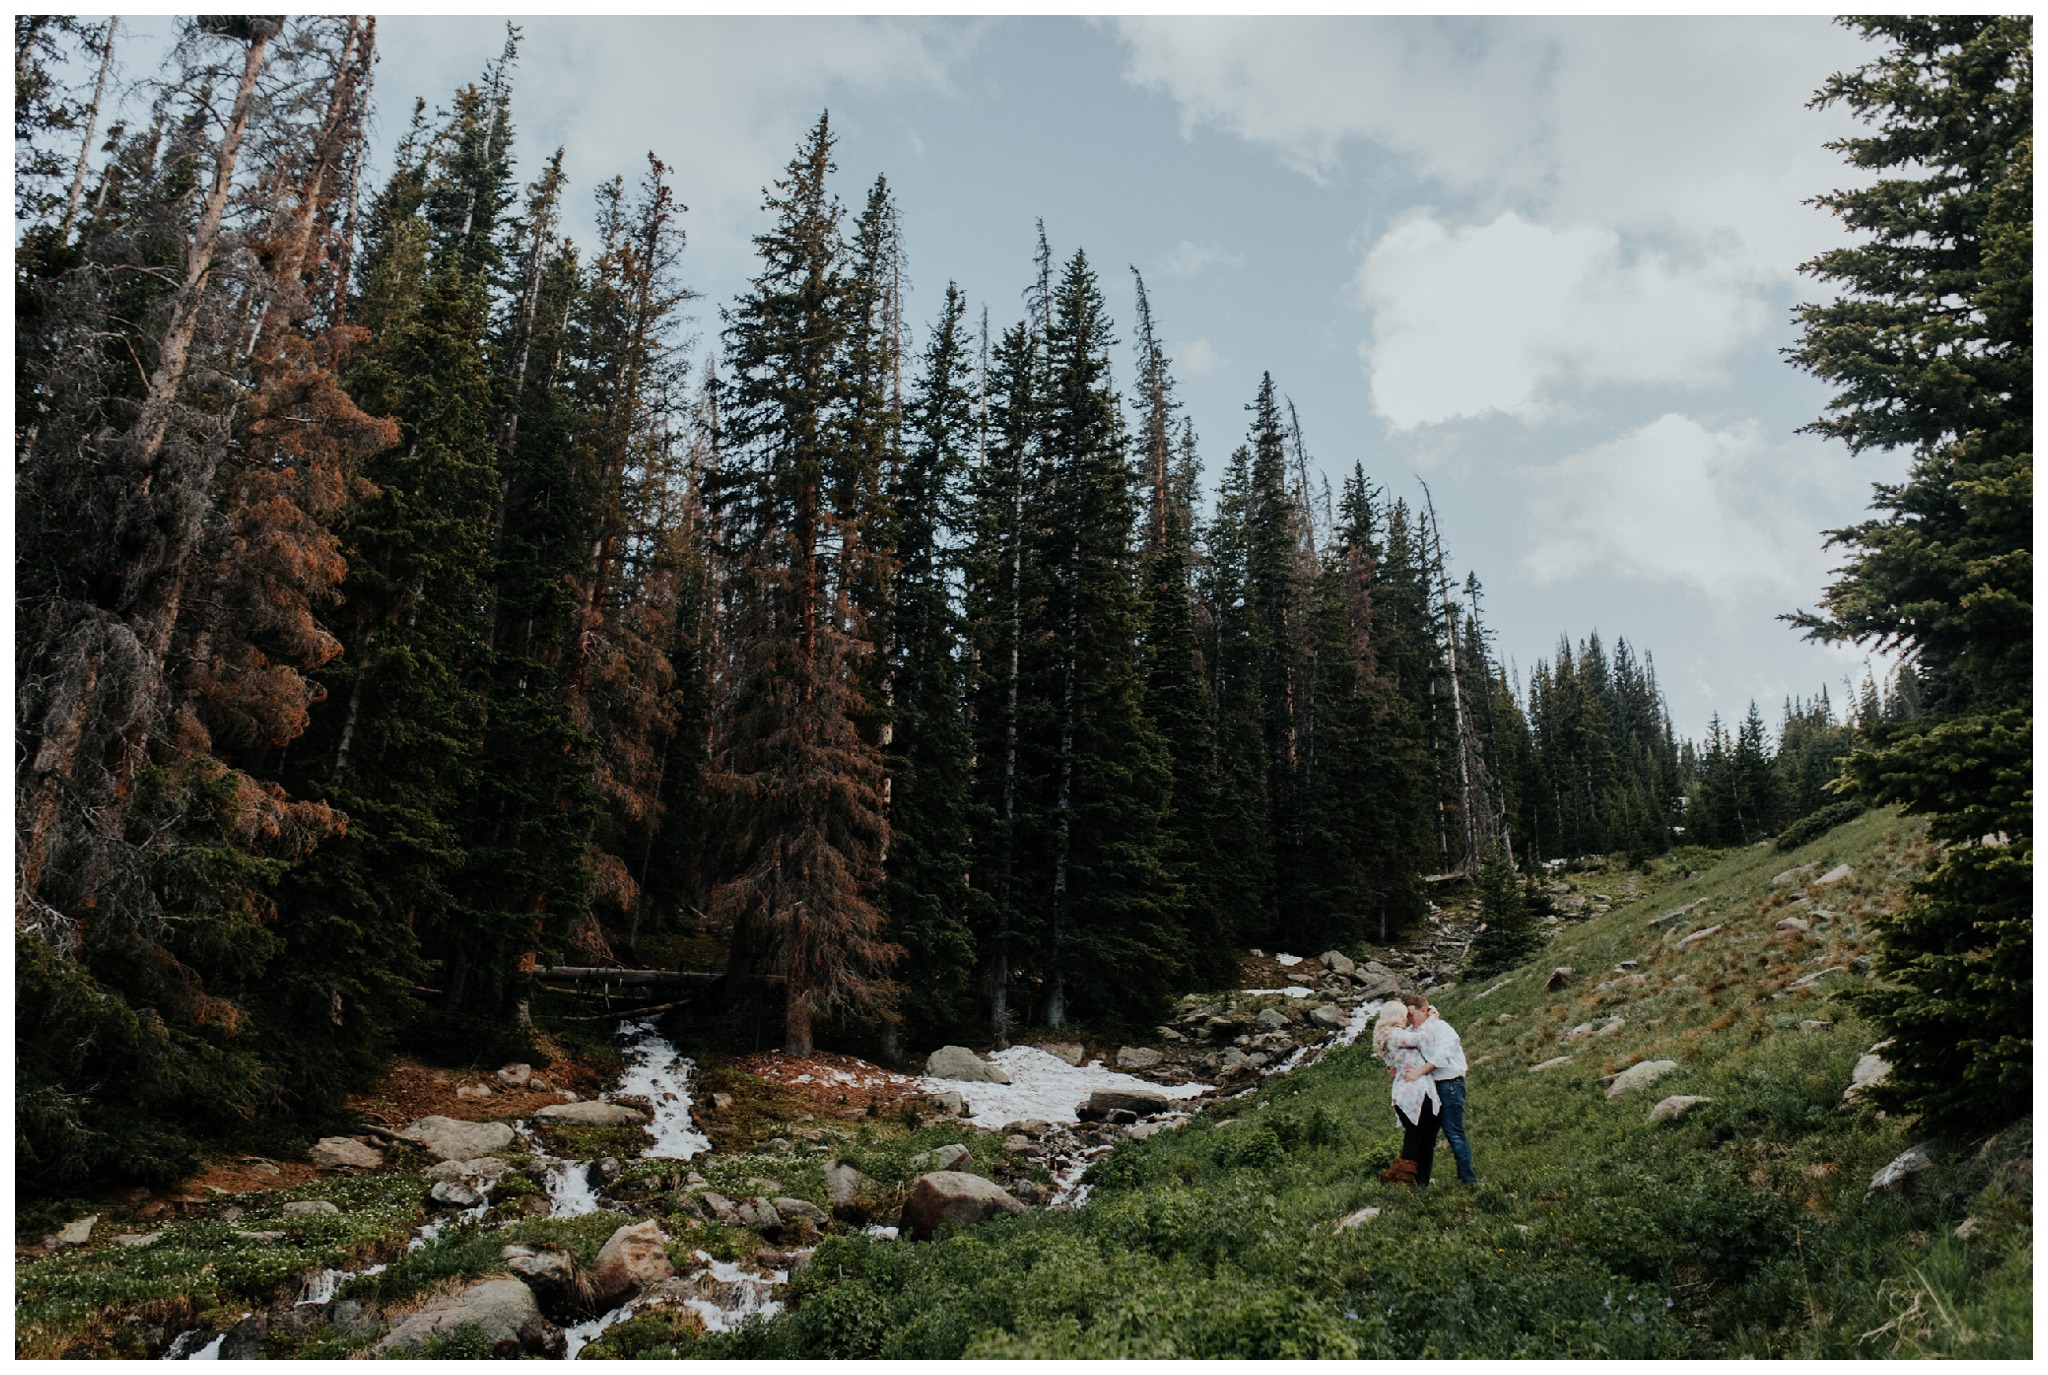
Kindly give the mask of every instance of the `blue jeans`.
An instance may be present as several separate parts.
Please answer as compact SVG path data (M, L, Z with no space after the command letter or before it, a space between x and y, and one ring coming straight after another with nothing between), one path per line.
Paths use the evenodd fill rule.
M1441 1122L1442 1130L1450 1145L1455 1160L1458 1180L1465 1184L1477 1183L1473 1168L1471 1150L1464 1126L1466 1087L1464 1079L1460 1078L1438 1081L1436 1087L1442 1105Z

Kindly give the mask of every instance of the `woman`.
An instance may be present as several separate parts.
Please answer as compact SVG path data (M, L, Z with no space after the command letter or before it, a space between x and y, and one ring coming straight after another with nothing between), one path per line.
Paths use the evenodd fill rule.
M1441 1110L1434 1079L1426 1075L1412 1080L1404 1072L1425 1063L1417 1046L1419 1038L1410 1028L1408 1008L1398 999L1389 1001L1381 1010L1373 1035L1373 1048L1392 1073L1392 1102L1403 1130L1401 1157L1380 1176L1386 1182L1427 1184Z

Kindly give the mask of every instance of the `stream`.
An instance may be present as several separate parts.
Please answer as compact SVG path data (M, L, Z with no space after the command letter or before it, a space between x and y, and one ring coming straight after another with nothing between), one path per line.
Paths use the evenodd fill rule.
M975 1097L965 1123L989 1129L1029 1116L1073 1122L1072 1104L1099 1087L1142 1087L1174 1099L1191 1099L1214 1091L1208 1084L1163 1085L1108 1069L1099 1061L1074 1067L1034 1047L1018 1046L988 1057L1012 1075L1012 1085L963 1085L906 1076L887 1076L933 1089L967 1088ZM626 1065L613 1094L646 1102L652 1118L646 1129L652 1139L640 1157L685 1161L711 1150L711 1143L692 1121L690 1077L695 1065L659 1033L653 1020L620 1022ZM701 1266L683 1279L694 1292L680 1300L714 1332L728 1331L751 1317L772 1317L782 1310L774 1292L789 1278L786 1271L753 1272L700 1251L694 1253ZM549 1217L587 1216L605 1206L593 1177L596 1161L553 1158L526 1121L511 1124L522 1145L543 1165ZM1054 1179L1049 1207L1081 1207L1090 1189L1081 1180L1092 1163L1112 1150L1120 1136L1090 1144L1075 1143L1047 1161ZM1332 1046L1353 1044L1370 1024L1382 1004L1370 1001L1357 1007L1336 1035L1320 1043L1302 1046L1223 1099L1249 1092L1263 1079L1311 1064ZM490 1193L502 1177L471 1180L482 1202L430 1218L407 1240L408 1253L426 1246L452 1226L481 1221L491 1209ZM576 1359L592 1341L648 1304L653 1296L644 1292L601 1315L564 1327L565 1359ZM381 1262L349 1270L328 1269L309 1276L295 1307L335 1302L350 1281L386 1270ZM228 1335L195 1329L178 1335L162 1360L218 1360ZM1139 1128L1144 1136L1181 1126L1190 1114L1179 1110L1150 1119ZM896 1228L870 1225L869 1234L893 1241Z

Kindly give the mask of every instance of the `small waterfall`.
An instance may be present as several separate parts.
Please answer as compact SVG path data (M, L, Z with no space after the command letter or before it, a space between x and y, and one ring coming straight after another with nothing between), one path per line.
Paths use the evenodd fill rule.
M550 1201L550 1215L556 1217L584 1216L598 1211L600 1203L590 1178L591 1161L566 1161L551 1168L547 1177L547 1190Z

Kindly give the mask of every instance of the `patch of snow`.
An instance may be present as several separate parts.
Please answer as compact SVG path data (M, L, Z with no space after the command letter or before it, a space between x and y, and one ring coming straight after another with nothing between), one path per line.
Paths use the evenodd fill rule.
M1291 985L1285 988L1269 989L1247 989L1241 991L1248 996L1266 996L1283 995L1295 998L1304 998L1310 996L1312 991L1309 987Z
M893 1241L898 1238L899 1232L897 1227L871 1224L862 1229L866 1234L881 1240Z
M1286 968L1301 963L1304 957L1290 954L1280 953L1273 956L1276 962Z
M625 1050L627 1063L615 1094L645 1098L654 1118L648 1128L655 1141L641 1153L644 1158L687 1160L711 1148L710 1140L696 1128L691 1117L690 1076L695 1063L679 1054L671 1043L656 1033L654 1020L621 1023L620 1034L630 1038Z
M1109 1069L1099 1060L1077 1067L1033 1046L1014 1046L986 1057L1010 1076L1011 1084L977 1083L963 1085L949 1081L921 1080L929 1092L959 1091L969 1097L973 1111L967 1120L978 1126L996 1129L1011 1121L1036 1118L1055 1123L1078 1122L1076 1108L1098 1089L1139 1089L1158 1093L1171 1099L1193 1098L1213 1087L1205 1084L1167 1085Z

